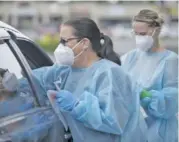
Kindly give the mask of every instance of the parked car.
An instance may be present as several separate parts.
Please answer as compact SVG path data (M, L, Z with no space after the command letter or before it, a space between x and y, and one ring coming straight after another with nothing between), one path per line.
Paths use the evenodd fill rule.
M0 142L67 142L68 138L65 139L64 135L64 128L48 102L49 102L47 97L40 94L37 89L31 72L33 68L34 69L45 66L50 66L54 63L45 52L39 47L30 39L17 30L10 26L0 21L0 67L1 71L7 71L14 74L18 80L25 78L29 85L28 89L31 91L26 91L26 88L22 86L20 91L16 92L6 93L9 91L1 86L0 91ZM0 84L3 77L3 75L0 79Z

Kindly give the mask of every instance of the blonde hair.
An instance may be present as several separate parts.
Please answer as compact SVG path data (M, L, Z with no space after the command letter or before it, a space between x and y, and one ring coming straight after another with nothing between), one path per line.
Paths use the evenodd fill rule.
M158 14L157 12L147 9L145 9L141 10L135 17L134 15L133 21L143 22L147 23L150 27L161 27L163 25L164 21Z

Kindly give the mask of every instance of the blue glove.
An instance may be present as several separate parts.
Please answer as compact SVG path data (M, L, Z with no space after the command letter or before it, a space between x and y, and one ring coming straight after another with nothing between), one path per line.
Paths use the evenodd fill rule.
M149 103L150 105L151 99L152 98L146 97L144 98L140 101L142 106L145 108L148 108Z
M54 95L55 92L55 99L59 107L62 111L72 111L75 106L76 106L78 102L76 98L73 94L68 91L64 90L58 91L54 91L54 90L52 91Z

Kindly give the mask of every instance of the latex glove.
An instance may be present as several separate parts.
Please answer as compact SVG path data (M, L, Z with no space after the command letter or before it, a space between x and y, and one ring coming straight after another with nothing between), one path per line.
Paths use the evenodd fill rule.
M59 91L49 90L48 93L51 94L57 103L59 107L62 111L72 111L75 106L76 106L78 102L76 98L73 94L68 91L64 90Z
M149 103L150 105L151 99L152 98L146 97L142 99L140 100L142 101L140 101L143 108L148 108Z

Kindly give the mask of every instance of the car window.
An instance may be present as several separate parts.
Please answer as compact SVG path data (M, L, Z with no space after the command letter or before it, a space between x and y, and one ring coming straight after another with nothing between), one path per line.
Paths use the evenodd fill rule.
M21 51L29 64L32 70L33 69L34 69L45 66L51 66L53 63L51 59L49 58L47 54L40 49L33 43L29 41L21 39L18 39L17 41L17 45L18 45Z
M31 109L34 107L34 101L32 91L25 76L24 77L23 71L16 58L6 43L3 43L1 40L0 45L0 92L0 118L4 117ZM23 82L26 82L26 86L23 86Z

